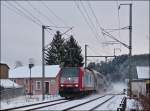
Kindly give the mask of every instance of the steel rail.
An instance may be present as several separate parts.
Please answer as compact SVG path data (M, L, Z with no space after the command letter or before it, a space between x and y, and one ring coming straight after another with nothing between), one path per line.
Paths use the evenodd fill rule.
M30 111L39 109L47 107L52 106L59 104L60 104L72 101L73 100L64 100L64 101L57 103L55 103L47 105L42 106L38 106L35 108L30 108L26 110L23 111Z
M103 102L97 105L91 109L87 111L92 111L104 104L116 96L113 96Z
M31 104L21 106L10 108L4 109L0 109L4 111L15 110L20 108L31 107L29 106L34 106L47 103L54 102L62 100L66 100L64 99L56 99L58 100L54 100L42 102Z
M108 95L104 95L96 98L83 103L75 105L75 106L70 107L63 110L61 111L67 111L79 106L89 103L96 100L106 96Z

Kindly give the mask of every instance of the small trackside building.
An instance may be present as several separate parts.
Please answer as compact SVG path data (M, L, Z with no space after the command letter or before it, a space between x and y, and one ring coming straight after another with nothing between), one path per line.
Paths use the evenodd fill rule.
M150 73L149 66L138 66L136 67L137 71L138 78L136 79L134 79L131 81L132 93L134 96L138 96L139 97L141 95L148 96L150 93Z
M0 64L0 79L8 79L8 75L9 67L7 64L1 63Z
M9 72L9 79L13 80L13 81L22 86L25 88L27 94L39 95L42 94L42 66L35 66L31 68L31 72L30 74L30 70L28 66L22 66L24 67L19 67L15 69L11 69ZM54 95L58 94L58 74L60 70L60 69L59 65L45 65L45 80L44 82L45 94L49 94Z

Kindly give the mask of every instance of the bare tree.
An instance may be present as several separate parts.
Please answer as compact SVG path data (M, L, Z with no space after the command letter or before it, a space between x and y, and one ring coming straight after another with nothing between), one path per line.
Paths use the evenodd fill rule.
M17 68L23 66L23 63L20 61L18 59L15 63L15 68Z

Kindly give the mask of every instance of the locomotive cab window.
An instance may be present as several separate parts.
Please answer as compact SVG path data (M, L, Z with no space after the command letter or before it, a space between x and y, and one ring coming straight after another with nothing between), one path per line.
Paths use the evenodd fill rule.
M61 76L64 77L77 77L79 74L79 68L75 68L71 67L72 68L63 68L61 72Z

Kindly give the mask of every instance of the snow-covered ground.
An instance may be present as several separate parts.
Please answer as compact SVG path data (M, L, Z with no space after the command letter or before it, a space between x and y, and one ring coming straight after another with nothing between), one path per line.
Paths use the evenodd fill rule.
M127 104L126 109L127 111L130 110L143 110L143 109L141 105L137 100L133 99L130 99L128 96L127 100Z
M63 110L69 107L79 104L83 103L92 99L96 98L100 96L99 94L94 94L96 95L91 95L84 98L77 99L66 103L60 104L53 106L48 107L40 109L41 110L55 110L53 111L58 110ZM81 109L79 110L84 110L82 109ZM102 95L101 94L101 96L102 96Z
M126 95L117 95L109 101L105 104L104 104L100 107L95 110L117 110L118 107L119 109L119 103L120 105L122 98Z
M42 95L33 95L33 97L32 95L30 99L30 96L22 96L15 98L7 100L2 100L0 104L1 105L0 110L4 109L9 108L20 106L31 104L38 103L42 101ZM45 100L44 101L54 100L62 98L58 95L57 96L55 95L56 96L50 95L45 95Z
M61 104L45 108L41 109L44 110L61 110L74 105L77 104L79 104L92 99L106 94L116 94L124 91L122 90L127 88L126 84L122 83L115 83L113 84L112 85L111 90L109 90L106 92L102 92L98 94L94 94L83 98L77 99L71 102L65 103L61 105ZM6 100L1 101L1 105L0 109L10 108L19 106L31 104L38 103L42 101L42 96L40 95L35 95L30 98L30 96L23 96L12 99ZM114 98L107 102L107 104L103 104L100 108L97 108L97 110L117 110L117 109L119 106L123 97L127 95L116 95ZM138 106L139 104L138 102L132 99L127 99L127 110L134 109L140 109L142 108ZM88 107L89 109L98 103L105 101L105 100L109 98L106 97L96 101L91 104L84 105L83 107L79 107L73 110L87 110ZM47 95L46 94L44 102L45 101L60 99L61 97L57 95L58 96ZM112 95L108 95L110 96Z
M106 96L94 101L81 106L77 107L71 110L77 110L75 111L82 110L89 110L101 103L112 97L113 96L110 95ZM103 110L102 108L101 110Z

